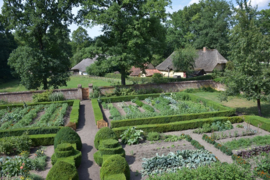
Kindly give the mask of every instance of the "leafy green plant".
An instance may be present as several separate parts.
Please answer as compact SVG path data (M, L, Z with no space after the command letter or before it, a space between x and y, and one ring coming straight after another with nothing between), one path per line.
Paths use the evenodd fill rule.
M147 140L150 141L158 141L161 137L160 133L156 132L149 132L146 137Z
M244 128L244 126L240 124L236 124L238 125L235 127L240 128Z
M63 93L61 92L53 92L53 93L49 95L48 99L51 101L63 101L65 98Z
M53 92L53 90L46 90L45 92L36 94L33 95L32 98L34 102L46 102L50 101L49 97Z
M136 130L136 128L135 127L131 127L129 128L123 132L124 133L120 135L122 143L131 145L136 143L137 145L141 139L142 140L143 140L142 133L143 135L143 131L141 130Z
M166 135L165 138L165 140L163 141L168 142L174 142L179 141L186 138L185 137L184 135L177 136L175 135Z

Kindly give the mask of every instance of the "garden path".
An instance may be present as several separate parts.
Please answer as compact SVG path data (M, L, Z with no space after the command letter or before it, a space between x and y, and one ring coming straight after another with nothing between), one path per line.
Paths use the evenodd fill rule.
M79 123L77 128L77 132L81 138L83 146L82 147L82 159L80 167L78 168L79 178L79 179L86 180L99 180L100 178L100 167L96 164L94 162L93 154L97 151L94 147L94 142L95 134L96 134L98 130L95 123L94 115L92 106L91 101L87 100L85 100L80 102L80 116Z
M220 161L221 162L233 163L233 161L231 157L231 156L225 154L216 148L211 144L207 142L202 139L202 135L198 134L196 134L193 133L189 135L193 138L191 139L197 140L200 144L204 146L207 151L208 149L208 151L213 153Z

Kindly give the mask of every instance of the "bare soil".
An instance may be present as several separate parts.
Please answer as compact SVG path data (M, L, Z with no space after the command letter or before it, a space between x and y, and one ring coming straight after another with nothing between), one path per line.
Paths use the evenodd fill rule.
M67 125L70 121L70 114L72 110L72 106L68 106L66 113L64 117L64 125Z
M125 116L126 114L122 107L120 107L118 106L119 102L115 103L112 103L115 108L119 111L122 116Z

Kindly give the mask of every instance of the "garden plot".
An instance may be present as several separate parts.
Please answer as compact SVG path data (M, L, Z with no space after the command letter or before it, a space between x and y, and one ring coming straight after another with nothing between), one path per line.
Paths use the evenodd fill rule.
M71 111L71 107L69 107L67 103L60 104L54 103L51 104L45 105L39 105L23 107L18 107L10 109L9 108L0 110L0 130L13 129L28 127L36 127L57 126L62 126L69 122L69 116Z
M107 103L103 102L102 107L104 114L109 122L112 120L120 120L129 119L146 118L160 116L168 116L175 115L188 114L208 112L214 112L219 110L212 107L199 102L194 102L190 100L183 100L178 97L174 94L170 95L161 95L155 98L149 97L142 100L135 98L130 101L113 103Z

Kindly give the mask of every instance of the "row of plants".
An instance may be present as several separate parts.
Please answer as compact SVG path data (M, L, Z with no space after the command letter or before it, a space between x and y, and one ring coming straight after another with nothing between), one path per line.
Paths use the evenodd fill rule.
M196 119L192 120L175 122L169 123L143 125L136 125L135 127L138 129L140 129L146 132L161 132L178 131L191 129L195 129L202 126L205 123L211 123L216 121L225 122L229 120L232 123L238 123L243 122L243 119L242 118L238 116L233 116L235 117L218 117L202 119ZM113 128L113 131L116 133L117 137L121 137L119 136L127 129L134 126L129 126L125 127ZM170 119L165 119L168 121L170 121ZM127 121L131 121L132 123L132 120L125 120ZM147 121L147 119L143 119L146 121ZM110 122L113 123L114 121Z
M53 92L53 90L48 90L44 91L45 92L35 94L32 96L33 102L41 102L56 101L63 101L65 99L63 93L61 92Z
M82 156L81 152L82 146L81 138L80 137L72 128L68 127L65 127L60 130L59 130L54 139L54 153L51 158L51 162L53 165L48 174L46 178L46 180L56 180L54 179L63 180L70 179L75 180L79 180L77 169L80 165Z
M245 138L237 139L239 140L234 139L231 141L226 142L222 145L232 150L236 150L242 148L246 148L250 147L254 145L256 146L260 146L269 145L270 143L270 136L268 135L264 135L266 136L257 136L253 138Z
M227 132L229 133L224 132L218 133L215 132L211 133L211 138L215 140L217 140L229 138L235 137L236 139L236 137L247 136L255 135L257 132L258 131L254 130L249 129L249 130L242 131L242 133L239 133L237 130L232 133L233 132Z
M213 139L205 134L204 134L202 138L204 140L209 143L214 145L216 148L220 150L224 153L228 155L232 155L232 153L233 155L232 150L228 149L227 147L222 145L218 143Z
M199 134L211 132L216 131L223 131L233 129L233 127L230 121L222 122L216 121L218 122L214 122L210 124L208 123L203 124L203 126L202 127L197 129L193 131L193 133L197 133Z
M243 150L236 151L235 154L242 157L243 158L251 158L249 157L260 155L262 153L269 153L270 151L270 145L265 145L267 146L263 146L253 147Z
M94 155L94 159L97 164L101 166L100 173L100 179L103 180L115 179L122 180L129 180L130 178L130 169L128 164L125 159L125 152L121 145L119 143L115 133L109 128L108 127L104 127L99 130L95 136L94 143L95 148L98 150Z
M212 164L210 163L215 162L217 161L216 156L205 150L183 150L181 151L177 151L176 153L170 152L168 155L164 156L165 155L159 156L158 153L155 157L151 158L143 158L143 161L142 166L143 170L141 172L144 176L149 175L147 176L152 176L156 174L162 174L167 173L174 172L185 167L187 168L194 169L200 166Z

